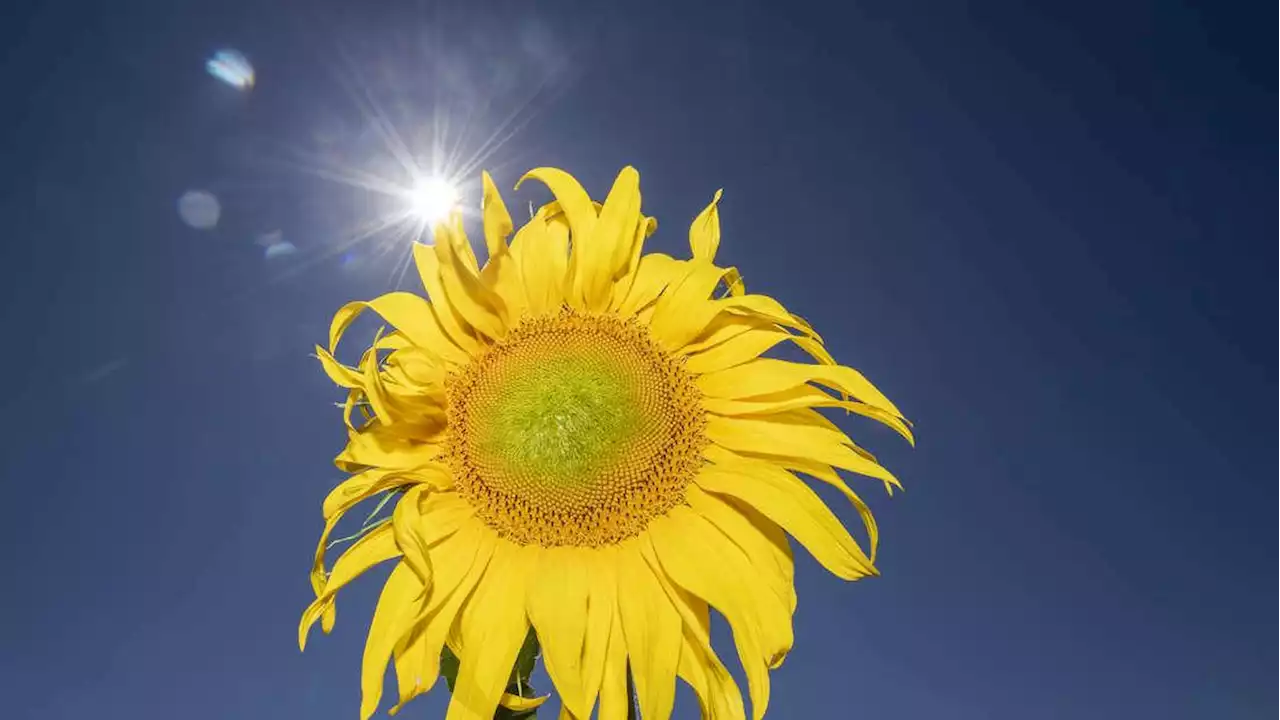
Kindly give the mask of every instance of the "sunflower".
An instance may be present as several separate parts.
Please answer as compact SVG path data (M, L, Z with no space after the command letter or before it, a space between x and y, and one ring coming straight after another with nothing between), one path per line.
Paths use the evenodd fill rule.
M880 421L911 441L910 427L896 407L857 371L835 362L811 326L768 296L746 293L738 271L717 265L720 192L690 226L691 260L641 252L657 222L641 213L638 173L622 169L602 206L564 171L541 167L524 176L543 182L555 197L513 235L513 222L489 175L483 175L482 219L488 260L480 266L456 214L434 229L434 245L414 245L414 258L429 299L399 291L342 307L318 356L329 378L348 391L344 415L350 439L335 463L350 474L322 503L326 523L311 572L316 599L303 613L299 642L316 622L333 627L335 593L373 565L395 560L374 612L363 657L361 716L367 719L379 706L388 662L396 669L400 706L436 684L443 651L460 659L447 719L489 720L500 703L527 709L539 701L504 695L514 662L531 627L567 718L627 718L629 673L643 718L669 718L678 677L693 688L706 718L746 718L743 695L709 640L710 609L727 619L747 681L752 718L762 718L770 699L769 669L779 667L792 645L796 599L789 535L797 540L830 572L849 581L873 574L878 531L868 507L842 479L839 469L879 479L891 494L898 481L817 409L838 408ZM354 504L389 491L397 498L391 518L364 535L326 571L323 555L335 524ZM356 367L339 364L333 353L346 328L368 309L394 329L379 333ZM833 486L853 504L867 528L868 550L864 550L797 472ZM792 343L813 363L765 357L782 343Z

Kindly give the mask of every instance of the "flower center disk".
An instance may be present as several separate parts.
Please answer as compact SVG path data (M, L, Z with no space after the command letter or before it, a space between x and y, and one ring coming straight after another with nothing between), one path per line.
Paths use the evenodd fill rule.
M448 380L448 456L460 493L474 506L478 517L504 537L521 544L597 546L616 543L640 533L652 520L683 500L685 488L702 463L704 416L698 390L678 359L665 354L653 341L643 324L609 315L589 315L566 309L555 315L526 318L501 341L486 350Z

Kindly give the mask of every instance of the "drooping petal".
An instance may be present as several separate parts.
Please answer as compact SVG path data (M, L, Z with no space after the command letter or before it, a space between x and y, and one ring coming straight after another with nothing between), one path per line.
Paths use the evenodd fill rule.
M376 565L399 556L400 552L396 544L391 528L386 524L370 532L355 543L337 560L320 593L304 612L299 627L298 639L300 649L304 650L309 629L321 616L329 602L340 589L360 575Z
M518 653L528 631L524 600L529 566L522 548L503 540L499 540L489 567L464 610L460 626L463 648L456 682L445 720L491 720L502 696Z
M366 642L362 663L361 685L362 689L361 720L368 720L376 711L382 695L387 663L396 643L407 626L416 598L421 595L423 588L414 572L404 563L399 563L392 572L383 588L376 607Z
M771 669L780 666L794 642L791 621L791 611L794 606L794 590L785 589L782 574L775 571L772 577L768 576L772 551L758 542L762 537L732 508L716 507L717 500L703 493L700 504L679 508L678 516L687 513L704 521L689 526L685 529L690 539L699 538L705 543L691 546L707 549L708 557L715 556L714 567L704 568L704 574L721 578L721 584L738 582L762 577L773 592L758 592L753 583L737 584L743 619L755 617L764 658ZM747 551L748 546L759 560L755 563ZM695 486L690 494L697 496L699 491ZM734 611L730 609L725 615L730 618Z
M458 532L446 538L430 551L433 581L425 606L414 620L412 631L396 645L395 654L400 696L396 711L414 697L430 689L438 678L441 651L464 605L487 570L497 542L492 532L479 522L465 522Z
M803 458L785 459L780 465L785 469L793 472L806 474L830 485L842 493L856 509L868 534L868 556L873 565L877 556L878 542L878 526L870 507L848 485L835 469L829 465ZM731 452L720 448L713 452L727 456L735 456ZM748 460L752 457L738 455L729 461Z
M811 459L859 474L880 479L889 492L902 486L895 476L876 462L854 451L842 433L815 426L750 417L726 417L709 415L706 426L707 437L715 443L732 450L783 458L794 457Z
M772 329L750 329L704 351L688 355L685 366L688 372L700 375L728 369L741 365L757 358L779 344L793 338L792 334L774 326Z
M337 386L345 388L363 388L362 374L353 368L340 363L325 349L317 345L315 349L315 355L320 362L325 373Z
M354 470L367 467L408 470L431 466L440 456L441 444L429 440L437 438L424 438L418 442L408 440L380 428L349 433L347 446L335 461L339 468Z
M671 581L659 560L651 538L646 535L640 538L640 552L682 620L682 644L678 674L693 685L687 665L696 667L704 671L706 695L696 689L705 707L710 704L710 720L745 720L746 713L741 690L711 645L709 609L706 601L691 594Z
M341 484L331 492L324 502L323 512L326 523L316 546L311 573L311 583L318 598L330 580L324 568L324 559L328 546L328 539L345 512L358 503L379 493L408 484L427 481L422 477L412 478L397 472L381 470L369 470L354 476ZM335 622L332 595L323 611L323 628L325 632L331 631Z
M711 532L707 522L687 508L678 507L651 523L649 531L657 557L667 575L675 585L704 600L723 614L730 623L740 659L747 676L754 720L761 720L768 705L770 688L768 665L772 658L767 658L762 635L762 621L749 599L752 593L748 579L735 577L727 573L723 537ZM699 548L696 554L688 551L694 547Z
M504 693L500 696L499 705L507 709L517 713L522 713L535 710L543 705L550 698L550 694L534 697L526 697L515 695L508 693Z
M398 291L385 294L367 302L352 302L340 309L331 323L328 352L332 355L346 330L364 310L371 310L380 316L413 345L435 354L447 362L455 364L466 363L476 347L469 334L459 329L450 328L447 321L453 317L446 306L441 314L438 308L424 299L411 293ZM442 291L433 298L441 299L443 295Z
M595 206L586 192L573 177L561 170L547 167L542 167L528 171L515 185L517 191L526 179L535 179L543 183L552 192L564 214L573 237L581 241L592 236L598 217Z
M396 505L392 517L392 526L395 543L404 557L404 561L417 576L424 589L430 588L432 576L429 555L429 543L422 529L419 505L426 486L416 485L408 490Z
M901 412L859 372L846 366L797 363L771 358L759 358L752 361L698 377L698 387L708 395L725 398L743 398L780 392L811 382L821 384L846 393L864 403L901 418Z
M599 720L627 720L631 703L627 688L627 679L628 665L627 658L628 648L624 635L620 609L615 608L615 614L611 625L599 696Z
M870 418L892 429L914 446L914 439L910 424L904 419L860 402L840 400L820 388L806 384L775 393L742 399L728 399L716 397L704 397L702 402L704 409L711 413L724 416L758 415L767 416L802 408L815 408L830 407L843 409L848 412Z
M641 713L643 717L668 718L674 706L675 680L681 643L681 620L639 552L635 540L620 546L618 550L618 599L621 620Z
M590 703L583 685L582 659L587 628L589 585L587 560L583 557L587 551L573 546L533 549L536 559L535 570L529 581L526 600L528 614L541 642L545 666L565 705L577 717L587 717L590 713Z
M807 549L827 570L844 579L851 580L875 574L874 566L844 526L812 489L789 472L769 462L742 460L735 462L722 462L703 468L694 481L708 492L742 501L784 529Z
M749 563L755 577L759 579L793 612L797 601L793 580L793 569L788 556L780 552L771 538L767 537L743 514L724 499L703 491L695 484L686 489L686 501L697 513L711 522L740 549Z
M584 717L589 717L591 707L600 691L608 655L609 643L617 611L616 549L610 546L582 550L589 567L587 576L588 596L585 631L582 655L582 682L587 712Z

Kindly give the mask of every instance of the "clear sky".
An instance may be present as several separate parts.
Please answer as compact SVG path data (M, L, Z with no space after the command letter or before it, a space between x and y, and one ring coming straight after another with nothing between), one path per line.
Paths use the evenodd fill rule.
M776 674L770 719L1276 718L1276 467L1271 460L1275 241L1275 17L1265 3L1096 2L743 4L675 3L136 2L112 3L10 3L0 30L0 212L4 343L0 526L0 715L9 718L355 719L360 651L382 572L343 593L336 632L299 655L294 638L324 494L340 477L329 461L342 444L336 392L308 354L338 306L395 286L408 245L388 231L337 251L387 209L372 193L324 176L395 172L388 137L427 154L434 134L468 156L513 132L483 157L504 189L532 165L564 166L599 197L624 163L640 169L646 209L662 223L654 247L684 253L687 222L724 186L722 259L817 326L838 358L866 372L918 424L917 450L864 425L849 426L905 481L907 492L891 500L863 481L882 525L881 578L844 585L799 551L795 651ZM258 70L255 88L238 92L205 73L205 60L224 47L242 51ZM178 197L202 189L221 201L217 227L195 230L178 217ZM435 692L401 717L437 718L447 697ZM282 239L298 252L266 258L264 247ZM693 717L697 707L682 693L676 717ZM508 205L546 199L526 190Z

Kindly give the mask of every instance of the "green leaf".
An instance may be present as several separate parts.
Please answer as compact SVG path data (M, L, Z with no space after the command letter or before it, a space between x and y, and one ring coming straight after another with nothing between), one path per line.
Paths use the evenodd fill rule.
M540 655L540 647L535 633L531 627L518 654L505 692L522 697L536 697L536 692L530 681L537 659ZM440 672L444 677L451 693L454 689L460 664L459 659L446 645L441 651ZM495 714L495 720L525 720L536 717L536 709L517 712L500 706Z
M540 652L540 646L535 632L531 627L518 654L512 673L511 682L527 684L528 680L533 672L535 664Z
M460 660L446 645L442 648L440 664L440 672L445 678L450 692L453 692L457 678Z

